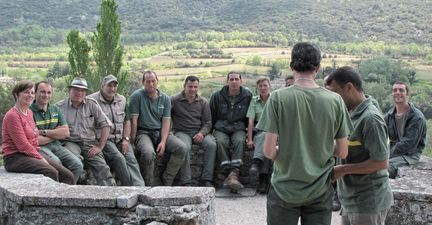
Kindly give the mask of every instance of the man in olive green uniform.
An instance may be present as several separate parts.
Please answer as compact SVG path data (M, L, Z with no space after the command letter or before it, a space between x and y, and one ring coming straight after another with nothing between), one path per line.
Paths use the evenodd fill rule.
M98 103L93 99L85 97L88 90L88 86L86 80L82 78L75 78L69 87L69 97L57 103L57 105L60 109L65 117L69 127L70 135L64 142L64 146L79 157L84 159L84 163L89 167L95 178L98 185L109 186L114 186L115 183L110 172L110 170L104 158L102 151L105 146L111 127L111 123L107 117L104 114ZM96 128L100 128L101 130L100 136L96 137Z
M294 85L273 92L266 104L262 115L256 127L265 131L264 152L266 157L274 160L273 172L271 182L271 187L267 196L267 224L272 225L297 225L300 216L302 225L331 224L333 188L331 184L331 176L334 164L334 156L345 158L347 154L348 143L347 137L351 129L351 125L348 113L341 97L338 95L318 86L315 81L316 75L320 68L321 54L318 46L308 43L298 43L293 47L290 65L295 79ZM280 148L275 148L278 141Z
M333 180L337 180L338 194L340 200L342 204L342 225L361 225L365 224L374 225L384 225L387 213L393 202L392 192L389 183L388 173L387 169L389 161L389 151L387 127L380 111L375 107L371 97L367 97L363 92L362 81L359 74L350 67L341 67L333 72L327 79L327 88L341 95L349 111L354 128L353 132L349 135L349 152L347 158L342 160L340 165L335 166Z

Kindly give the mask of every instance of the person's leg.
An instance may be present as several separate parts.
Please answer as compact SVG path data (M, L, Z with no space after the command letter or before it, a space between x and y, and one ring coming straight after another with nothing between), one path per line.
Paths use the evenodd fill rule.
M192 179L190 163L190 158L192 143L192 139L191 135L188 134L183 132L176 132L174 135L185 144L186 154L185 159L181 168L177 176L181 185L190 185Z
M171 186L177 173L178 173L184 162L187 152L186 146L181 140L176 137L171 133L168 135L165 152L170 153L170 158L168 162L165 170L162 175L162 181L165 186Z
M398 175L398 168L400 167L409 165L409 163L401 156L397 156L399 157L390 158L389 161L389 165L388 170L389 174L389 178L395 179Z
M34 158L20 153L17 153L4 157L4 166L7 172L11 172L22 173L26 173L41 174L54 180L58 182L59 178L57 170L53 167L41 159ZM49 158L49 157L42 154L43 158Z
M61 160L55 155L52 149L52 147L51 143L48 144L40 147L39 152L44 154L53 160L60 164L62 164Z
M53 160L48 156L42 154L42 155L49 164L50 165L58 172L58 180L59 182L71 185L75 184L74 177L73 173L69 170L60 164Z
M211 134L207 134L209 135L206 135L202 143L201 142L201 146L204 150L203 170L201 175L200 180L203 183L209 182L213 183L214 170L216 158L217 146L215 136L214 138Z
M344 213L343 217L343 221L342 225L361 225L365 224L372 225L385 225L385 221L388 211L388 209L375 213Z
M154 146L150 138L147 134L141 134L136 136L136 148L140 155L139 162L140 169L146 185L150 187L153 186L154 174L154 167L156 156Z
M301 225L330 225L332 217L332 199L334 191L333 187L330 184L326 192L316 199L315 199L310 202L304 204L301 208Z
M52 146L52 151L61 161L63 166L70 170L74 176L74 184L76 184L79 178L83 172L83 168L84 166L80 158L79 158L68 149L64 147L59 143L54 143L50 146Z
M233 147L233 151L231 159L231 163L232 167L239 168L244 163L242 162L243 156L243 152L245 147L246 133L245 131L235 131L231 136L231 140Z
M121 182L121 186L131 186L130 174L128 169L127 167L126 160L122 153L117 149L117 147L112 141L108 140L103 150L103 154L107 163L111 169L113 169L117 177L120 181Z
M131 144L129 142L128 146L128 150L126 154L124 154L124 156L126 160L127 167L129 171L131 183L132 186L145 186L145 183L143 178L140 172L140 168L136 158ZM117 148L120 149L122 148L121 143L120 141L117 145Z
M276 193L272 187L271 187L267 196L267 225L298 225L298 220L300 216L300 206L295 205L287 203L281 199Z
M217 160L220 167L224 169L225 168L229 167L231 164L231 160L229 156L229 149L230 137L226 134L222 132L218 131L215 131L214 134L213 134L216 139L217 149Z
M90 149L90 145L95 145L98 143L94 142L83 142L81 146L82 154L84 158L84 159L92 172L96 180L98 185L103 186L114 186L116 185L114 180L110 171L110 169L105 160L102 152L101 152L97 154L92 157L88 157L88 150Z

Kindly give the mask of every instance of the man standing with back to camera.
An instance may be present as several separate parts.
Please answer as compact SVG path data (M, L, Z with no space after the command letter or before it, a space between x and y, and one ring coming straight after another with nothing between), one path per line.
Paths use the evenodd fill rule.
M290 64L295 80L293 87L277 90L273 92L256 127L265 131L264 154L274 161L274 166L270 189L267 198L267 224L272 225L297 225L300 216L302 225L330 225L332 216L332 198L334 190L331 184L331 179L334 162L334 156L345 158L348 152L348 144L347 137L351 130L351 125L348 112L340 96L316 85L315 78L320 68L321 52L316 45L309 43L298 43L293 47ZM279 141L279 149L275 148Z

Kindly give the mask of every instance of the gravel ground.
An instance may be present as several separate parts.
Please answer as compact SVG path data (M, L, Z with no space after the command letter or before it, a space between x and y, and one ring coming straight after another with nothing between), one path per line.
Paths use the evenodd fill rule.
M266 225L266 195L257 195L253 197L229 198L215 198L216 220L216 225ZM338 212L333 213L332 225L340 225L340 218Z

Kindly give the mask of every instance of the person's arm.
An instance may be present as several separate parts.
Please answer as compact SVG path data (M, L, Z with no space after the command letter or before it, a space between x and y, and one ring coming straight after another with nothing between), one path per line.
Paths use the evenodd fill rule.
M40 146L43 145L45 145L54 141L55 139L45 136L44 136L40 134L41 132L40 130L39 132L38 141Z
M201 127L200 131L196 134L194 135L193 139L195 143L201 143L204 139L205 136L209 133L210 133L212 126L211 113L209 103L205 100L203 99L202 103L203 111L202 109L201 120Z
M137 132L138 122L138 117L137 115L133 115L131 121L130 138L132 144L136 143L135 142Z
M65 139L65 138L69 137L70 133L69 134L69 129L68 125L61 125L63 126L58 126L54 129L52 129L46 130L46 136L57 140L61 139Z
M348 142L349 144L347 137L343 137L345 138L340 138L335 140L335 143L334 156L336 156L342 159L345 159L347 157L348 153Z
M94 156L98 154L102 151L105 146L107 142L108 137L110 132L111 127L109 126L105 126L101 128L101 132L98 144L96 145L90 145L90 149L88 151L88 157L92 158Z
M263 151L265 156L270 159L274 161L277 156L278 150L276 146L277 145L278 135L274 133L265 132L265 135L263 147Z
M247 146L249 149L253 149L254 148L253 135L254 126L255 118L248 118L247 136Z
M158 154L158 156L163 156L165 151L166 142L169 134L170 128L170 118L164 117L162 119L161 137L160 143L158 145L156 151Z
M370 174L383 169L387 169L389 164L388 160L377 161L370 159L367 160L360 163L337 165L334 168L334 173L332 179L334 181L346 175L353 174Z
M390 149L391 155L396 155L411 154L416 152L417 150L418 145L424 136L426 132L426 121L422 118L418 116L415 116L412 121L409 121L409 124L406 125L404 130L404 134L395 145L394 144L391 150Z
M123 124L123 131L122 144L121 142L122 148L122 153L125 154L128 152L129 146L129 141L125 139L128 138L129 138L130 141L131 133L131 124L130 120L125 120Z

